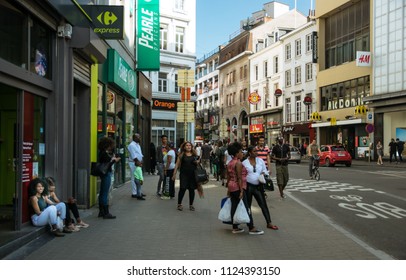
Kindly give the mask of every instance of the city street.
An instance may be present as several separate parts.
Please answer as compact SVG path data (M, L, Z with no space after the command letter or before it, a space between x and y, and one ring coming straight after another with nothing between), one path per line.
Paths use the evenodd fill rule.
M291 179L288 186L287 199L281 201L276 192L268 192L268 202L273 222L281 228L277 231L265 229L265 221L255 201L253 209L255 225L266 232L261 236L252 236L245 232L241 234L232 234L229 225L225 225L217 219L221 198L225 197L226 189L213 179L205 186L205 196L202 200L196 195L195 212L189 211L187 193L183 201L184 211L177 211L175 200L162 200L154 195L156 190L157 176L145 175L146 202L131 198L128 184L113 191L113 204L110 211L118 217L114 220L103 220L97 217L97 207L83 211L83 218L91 227L61 238L54 238L47 235L11 255L9 259L89 260L142 259L148 260L165 259L171 260L228 259L246 260L263 259L296 260L340 260L405 259L405 237L406 200L404 196L404 180L406 176L404 168L378 167L371 164L337 167L331 168L321 167L321 181L308 180L306 161L289 166Z

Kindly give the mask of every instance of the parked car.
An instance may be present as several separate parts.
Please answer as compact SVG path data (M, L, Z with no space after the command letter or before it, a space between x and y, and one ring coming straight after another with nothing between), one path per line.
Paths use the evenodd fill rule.
M289 160L289 162L295 162L299 164L301 163L301 154L300 150L296 147L292 146L290 146L290 152L291 156Z
M336 164L344 164L348 167L350 167L352 163L352 158L348 151L346 151L345 147L342 145L322 145L320 148L321 153L320 160L320 165L323 165L331 167L335 165Z

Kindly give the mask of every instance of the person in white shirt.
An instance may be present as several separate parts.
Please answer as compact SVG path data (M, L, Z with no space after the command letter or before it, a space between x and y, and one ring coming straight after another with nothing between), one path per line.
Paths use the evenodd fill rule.
M175 196L175 181L172 180L173 175L176 163L176 159L175 146L173 142L170 142L168 146L168 151L164 157L163 156L164 170L165 178L164 182L164 186L165 186L168 185L167 189L164 187L164 190L161 199L173 199Z
M266 167L265 163L261 158L257 157L257 150L255 146L249 146L247 150L248 158L242 162L248 172L247 177L247 200L248 206L251 210L252 200L253 196L261 209L267 224L267 228L275 230L279 230L277 226L272 224L271 218L265 197L263 184L258 180L261 174L269 176L269 172Z
M129 144L128 148L129 154L129 165L131 172L130 171L131 176L132 196L134 198L138 198L144 196L145 196L142 192L141 190L142 186L137 187L134 180L135 163L138 161L143 162L143 156L140 144L140 134L137 133L133 135L133 141Z

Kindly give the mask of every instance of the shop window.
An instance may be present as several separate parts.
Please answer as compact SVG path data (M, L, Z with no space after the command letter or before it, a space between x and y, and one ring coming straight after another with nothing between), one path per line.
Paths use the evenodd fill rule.
M11 5L4 1L0 1L0 32L2 44L1 42L0 47L0 57L5 60L16 65L25 69L27 69L27 53L26 49L27 47L26 43L27 37L27 17Z
M51 79L51 49L51 34L49 29L42 24L35 20L32 20L31 28L30 33L31 37L30 44L30 71L36 74L45 78Z

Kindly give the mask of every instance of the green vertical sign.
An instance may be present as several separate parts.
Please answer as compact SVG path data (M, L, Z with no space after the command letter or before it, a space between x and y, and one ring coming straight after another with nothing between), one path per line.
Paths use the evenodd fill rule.
M136 74L122 57L113 49L108 49L108 59L107 57L108 65L108 82L113 83L122 89L130 95L136 99L136 82L137 84Z
M159 0L138 0L137 5L137 70L144 71L156 71L160 69L160 25L159 4Z

